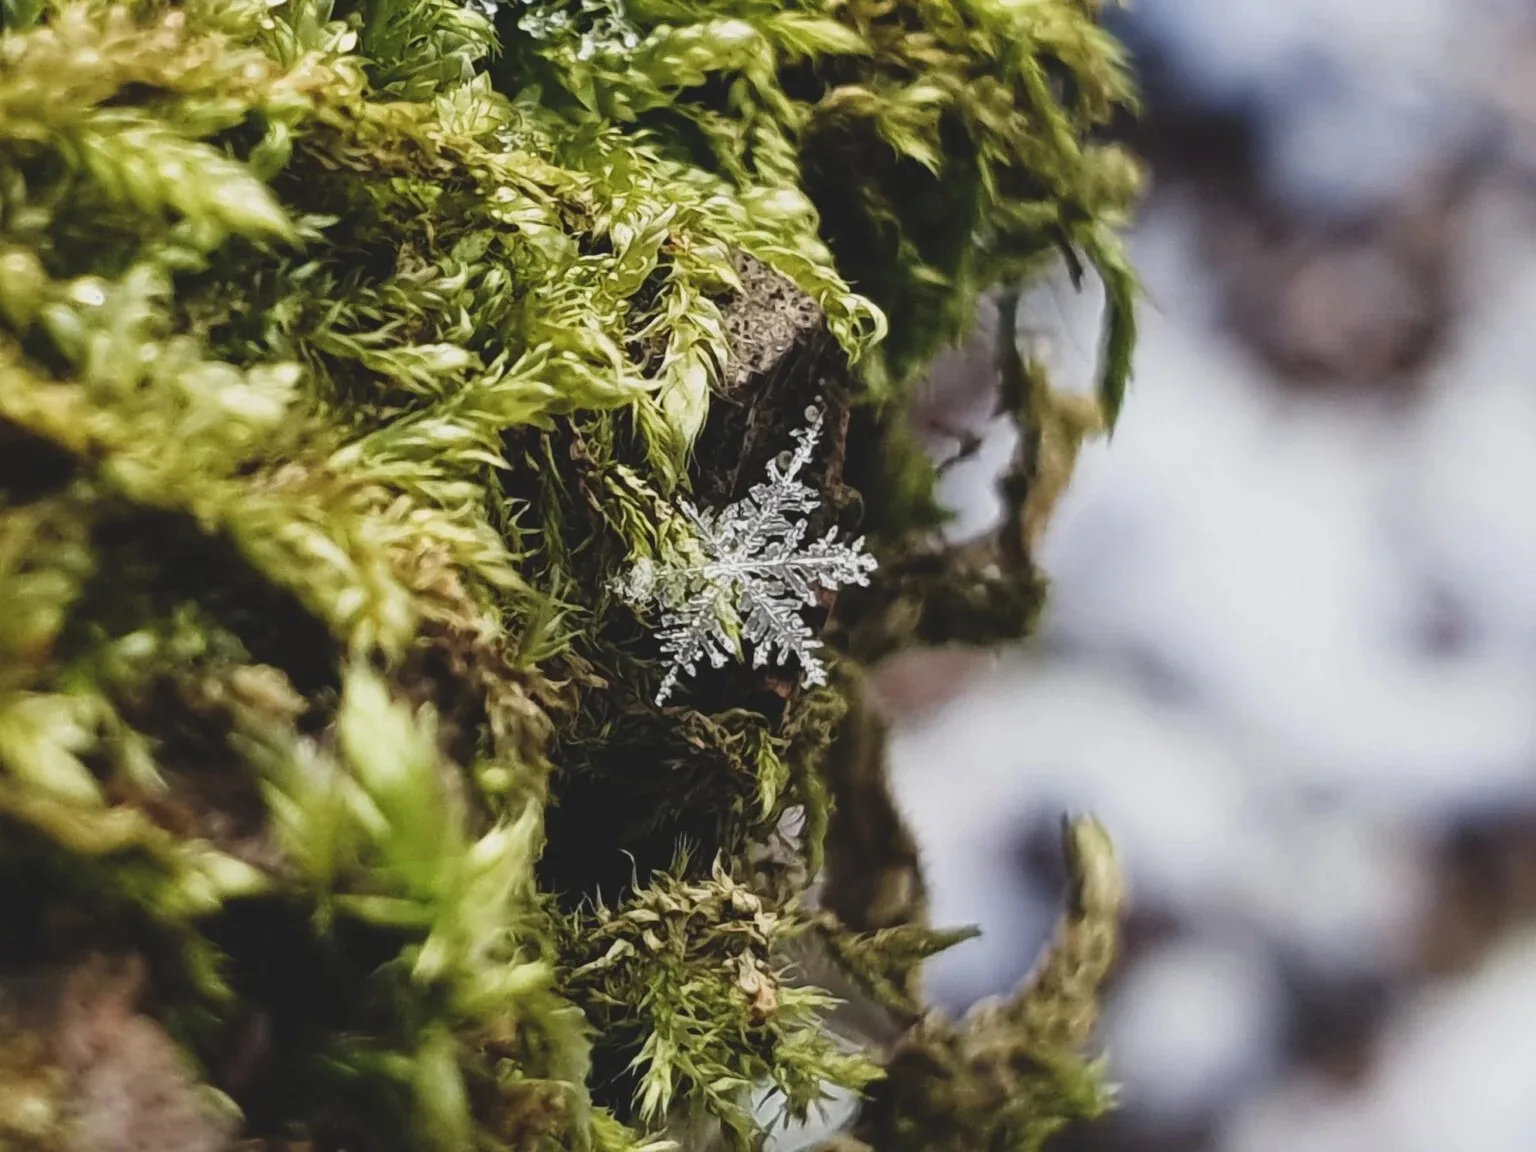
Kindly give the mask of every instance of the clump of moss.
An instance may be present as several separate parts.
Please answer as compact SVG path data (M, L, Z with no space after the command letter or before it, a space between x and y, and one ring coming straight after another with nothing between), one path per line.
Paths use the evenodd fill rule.
M1113 232L1135 189L1134 165L1097 135L1130 94L1090 0L501 0L0 0L0 982L61 980L108 955L146 974L0 1038L0 1142L53 1150L97 1147L79 1013L141 1046L186 1126L156 1138L166 1150L219 1147L237 1126L249 1149L637 1149L708 1122L735 1148L762 1138L747 1092L768 1084L802 1114L827 1084L862 1089L882 1075L878 1059L833 1045L820 1027L827 997L790 979L787 957L810 939L864 984L916 1001L915 962L934 947L917 898L863 908L858 860L915 874L859 685L859 665L911 642L994 642L1023 633L1039 597L1029 535L1085 428L1113 423L1128 372L1132 286ZM676 548L675 501L740 499L816 403L830 433L814 464L818 529L864 522L883 567L871 587L812 614L835 651L832 685L807 689L787 670L719 669L662 709L650 703L664 671L648 622L615 598L614 577ZM1007 356L1007 406L1026 432L1007 492L1017 515L981 550L945 551L933 539L932 469L904 435L900 401L931 355L963 334L980 298L1057 252L1110 287L1103 386L1091 419L1068 422L1033 368ZM831 862L821 911L808 898L824 857ZM889 1151L931 1146L893 1127ZM1040 1125L1063 1108L1039 1092Z

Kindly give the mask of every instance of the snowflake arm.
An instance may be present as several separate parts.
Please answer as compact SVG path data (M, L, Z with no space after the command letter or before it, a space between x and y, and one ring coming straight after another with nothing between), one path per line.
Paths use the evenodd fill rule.
M658 706L668 698L683 673L692 676L696 674L699 659L707 659L714 668L722 667L734 653L727 645L729 637L722 629L719 622L721 596L717 589L706 589L677 609L669 611L664 618L664 626L658 634L663 654L670 658L670 666L656 697Z

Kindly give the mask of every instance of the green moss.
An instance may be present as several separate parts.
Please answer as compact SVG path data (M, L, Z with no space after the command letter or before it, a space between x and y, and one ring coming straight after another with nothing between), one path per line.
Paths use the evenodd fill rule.
M1127 376L1132 287L1113 233L1135 188L1134 166L1095 134L1129 97L1117 54L1085 0L614 0L505 0L489 15L451 0L0 1L0 972L68 972L97 951L143 957L156 1024L241 1109L248 1139L335 1149L638 1149L702 1116L740 1148L762 1138L743 1092L765 1082L802 1114L826 1083L866 1085L878 1069L826 1040L826 996L791 979L792 942L818 934L867 989L913 1008L912 971L945 937L847 902L814 912L806 893L826 854L840 892L861 891L847 864L873 828L908 846L883 786L882 733L868 731L857 665L913 642L994 643L1026 632L1041 591L1022 529L975 553L937 548L932 469L904 436L900 404L931 355L963 334L981 296L1057 252L1105 277L1111 301L1099 419L1112 424ZM840 662L831 688L734 666L699 678L674 708L650 704L661 671L651 631L610 590L626 564L673 548L673 500L728 501L756 479L818 396L836 434L814 466L824 525L865 519L883 568L873 587L816 614ZM41 1110L65 1098L47 1024L0 1049L0 1139L80 1147ZM1023 519L1043 515L1081 432L1040 389L1016 391L1015 416L1048 447L1019 462L1008 495Z

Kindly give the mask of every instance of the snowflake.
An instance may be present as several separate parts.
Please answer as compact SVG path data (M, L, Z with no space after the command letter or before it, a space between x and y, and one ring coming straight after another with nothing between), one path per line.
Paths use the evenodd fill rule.
M700 511L685 500L679 506L692 537L672 563L659 565L646 558L638 559L616 590L635 607L660 606L663 624L657 635L671 664L656 698L658 706L668 698L683 673L693 676L702 657L719 669L731 657L741 658L740 638L754 644L753 668L786 663L791 656L798 658L808 684L825 684L827 672L813 650L821 646L800 616L801 608L816 604L819 590L865 584L877 561L863 550L863 538L841 543L835 528L819 539L804 544L808 521L790 514L808 514L818 507L817 493L798 478L810 460L821 433L823 414L819 406L806 409L810 425L795 434L797 447L769 465L767 480L754 486L744 499L719 511Z

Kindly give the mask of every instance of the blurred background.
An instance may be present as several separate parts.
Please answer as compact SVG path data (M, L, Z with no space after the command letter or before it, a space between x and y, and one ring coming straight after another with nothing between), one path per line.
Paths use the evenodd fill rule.
M1113 444L1089 448L1040 555L1055 587L1039 641L1007 660L924 653L884 669L878 687L898 720L893 763L899 797L922 840L936 921L986 930L933 965L931 993L952 1010L1013 986L1030 968L1059 908L1058 820L1065 809L1096 812L1118 839L1135 906L1103 1033L1123 1106L1114 1121L1069 1143L1088 1152L1516 1152L1536 1149L1536 2L1511 0L1137 0L1114 24L1133 49L1149 107L1134 142L1151 161L1154 186L1132 240L1148 295L1134 386ZM991 482L1013 448L1005 429L986 425L986 380L975 356L954 355L934 373L929 408L968 412L987 435L981 453L946 481L959 536L985 528L997 509ZM1096 348L1097 300L1050 282L1025 301L1024 329L1063 385L1088 387Z

